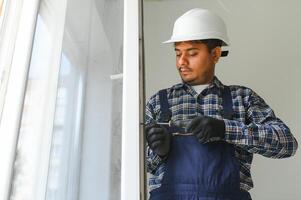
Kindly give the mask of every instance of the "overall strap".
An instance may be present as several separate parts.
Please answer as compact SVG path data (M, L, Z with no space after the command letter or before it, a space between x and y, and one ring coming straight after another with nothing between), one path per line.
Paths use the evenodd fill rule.
M167 94L167 90L165 89L163 89L159 91L160 108L159 121L162 122L169 122L171 120L172 114L171 109L170 111L168 101Z
M162 122L169 122L171 120L172 114L171 109L170 111L169 106L167 94L167 90L165 89L159 91L160 109L159 120L157 121ZM170 133L174 133L179 132L185 133L185 129L183 128L171 126L171 127L168 126L166 127Z
M231 93L230 87L228 86L224 86L224 89L222 91L222 103L224 115L223 117L226 119L232 119L234 113L233 108L233 103Z

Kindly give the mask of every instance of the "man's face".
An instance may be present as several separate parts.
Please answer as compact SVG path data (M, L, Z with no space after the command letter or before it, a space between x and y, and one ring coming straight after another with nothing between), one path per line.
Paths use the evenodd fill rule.
M180 75L183 81L191 85L207 84L211 82L214 76L214 71L215 65L218 60L220 56L221 51L220 47L217 47L210 52L205 44L201 43L194 43L189 41L187 42L179 42L175 43L176 61L176 65Z

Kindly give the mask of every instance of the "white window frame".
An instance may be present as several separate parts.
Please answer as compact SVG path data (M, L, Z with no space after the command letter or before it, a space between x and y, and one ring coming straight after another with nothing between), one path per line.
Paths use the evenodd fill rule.
M1 121L0 122L0 178L0 199L8 199L11 191L12 179L17 144L21 119L27 79L31 56L37 16L40 8L40 0L30 0L26 1L16 1L15 3L20 6L21 13L18 19L17 33L14 45L14 49L12 59L9 68L10 68L9 75L7 78L7 88L5 94ZM42 146L41 152L42 158L39 171L34 179L43 180L38 183L35 193L35 199L44 199L46 191L49 158L50 152L54 114L55 110L55 104L57 89L57 83L59 72L61 52L64 28L66 8L66 4L67 0L53 2L56 5L52 5L49 1L45 0L44 3L55 11L52 16L56 16L56 23L55 30L51 30L55 39L55 44L53 44L53 52L54 50L51 66L53 66L53 70L50 75L49 86L49 99L47 109L45 109L45 115L47 118L48 123L43 125L43 130L44 136L40 138Z
M1 11L0 20L0 30L2 27L3 20L5 17L4 18L5 14L5 13L7 2L7 0L2 0L2 2L0 4L0 9L1 7L0 13Z
M142 62L143 57L142 34L142 0L124 0L124 43L123 50L123 88L122 121L122 152L121 175L121 200L144 200L146 195L145 192L144 147L144 138L142 134L140 134L141 126L139 122L143 122L143 116L140 115L143 111L144 99L139 99L145 95L140 95L140 93L143 89L143 69Z
M18 31L15 39L13 34L11 38L6 34L4 35L6 44L1 47L2 53L6 46L9 50L13 50L12 56L4 54L4 57L8 59L12 58L12 60L6 60L5 65L9 65L10 67L9 73L6 73L7 78L4 78L7 82L5 95L3 95L3 100L4 100L0 124L0 167L1 165L0 174L0 199L8 199L10 190L12 173L14 164L15 152L19 129L19 126L23 103L25 86L26 82L31 51L39 3L39 0L29 0L25 2L21 1L12 1L7 12L9 12L8 32L12 31L13 32L16 27ZM20 16L15 16L16 12Z
M17 34L18 29L21 15L22 11L22 4L23 0L11 0L9 1L4 1L3 8L3 14L1 18L0 39L0 120L1 120L3 105L4 107L5 97L6 91L12 62Z
M39 10L40 0L27 0L26 2L22 0L11 0L11 4L7 11L18 17L11 18L9 25L11 31L16 33L16 37L12 38L14 34L10 34L11 38L5 38L2 40L8 42L5 46L12 50L12 55L3 54L1 57L7 58L5 66L9 66L9 73L4 73L4 80L6 80L5 91L3 97L3 103L0 107L0 112L2 107L0 126L0 199L9 199L10 190L17 143L24 98L32 48L37 16ZM140 126L139 121L141 110L139 96L140 82L141 76L139 55L140 51L139 34L139 4L142 0L124 0L124 50L123 59L124 63L123 72L123 93L122 146L121 187L121 200L140 200L143 195L140 187L141 183L141 176L144 172L141 166L141 145ZM44 131L46 135L43 142L49 151L45 151L45 159L43 160L42 175L45 179L38 189L36 199L43 199L45 194L47 179L47 167L51 144L52 122L54 117L55 105L55 98L51 99L52 105L47 111L47 114L54 113L49 119L51 121ZM63 28L65 20L64 17L58 23L58 30L62 31L57 33L58 41L57 39L56 49L58 53L53 61L54 67L52 78L53 83L57 82L60 63L60 49L62 45L63 33ZM61 2L61 8L58 13L61 17L66 15L66 0ZM56 84L52 84L51 92L56 93ZM1 50L6 49L2 45Z

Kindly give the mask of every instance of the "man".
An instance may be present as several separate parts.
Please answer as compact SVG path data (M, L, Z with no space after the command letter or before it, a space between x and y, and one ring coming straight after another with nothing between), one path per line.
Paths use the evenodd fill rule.
M147 167L149 174L150 200L157 200L206 200L240 200L251 199L249 191L253 186L250 171L253 155L255 153L272 158L286 158L295 154L297 147L297 142L286 125L280 119L276 117L272 110L261 97L249 88L241 86L224 86L215 75L215 65L221 56L227 56L227 53L220 48L228 45L228 39L224 22L221 18L207 10L196 8L187 12L177 19L174 25L172 38L165 43L174 43L176 55L176 65L183 82L160 91L151 97L146 106L146 113ZM171 123L170 127L159 123Z

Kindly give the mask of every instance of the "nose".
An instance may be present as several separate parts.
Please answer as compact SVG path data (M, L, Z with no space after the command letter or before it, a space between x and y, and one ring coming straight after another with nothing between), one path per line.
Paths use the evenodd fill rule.
M178 57L177 62L178 62L178 66L187 66L188 64L188 60L186 55L184 54L182 54L182 55Z

